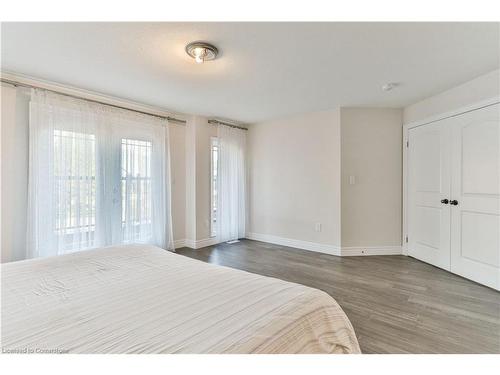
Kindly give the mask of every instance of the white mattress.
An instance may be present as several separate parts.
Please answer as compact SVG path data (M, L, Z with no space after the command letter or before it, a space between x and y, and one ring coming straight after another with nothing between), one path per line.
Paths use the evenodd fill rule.
M300 285L224 267L209 264L146 245L129 245L92 250L61 256L2 264L2 346L4 352L121 353L359 353L360 349L350 322L336 301L324 292Z

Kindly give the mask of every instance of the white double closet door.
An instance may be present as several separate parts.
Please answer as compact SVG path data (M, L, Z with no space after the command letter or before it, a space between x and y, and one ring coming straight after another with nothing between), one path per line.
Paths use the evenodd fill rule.
M408 254L416 258L496 289L500 289L500 131L499 104L496 104L438 121L409 129L408 136L407 226L408 230Z

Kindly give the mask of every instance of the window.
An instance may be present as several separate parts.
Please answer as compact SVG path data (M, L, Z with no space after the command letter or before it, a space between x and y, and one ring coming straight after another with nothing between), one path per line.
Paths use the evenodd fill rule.
M123 232L123 242L144 242L149 240L152 236L152 203L151 180L151 159L152 143L148 141L144 141L131 139L122 139L121 146L121 217Z
M54 130L54 180L55 210L55 233L61 246L69 250L76 250L82 247L93 247L95 239L96 199L95 148L95 135L61 130Z
M210 215L211 221L211 236L214 237L217 235L217 229L216 231L217 223L217 206L218 202L217 189L218 163L218 140L216 137L212 137L211 140L211 211Z
M54 189L56 206L55 225L55 233L59 238L60 245L68 251L94 247L95 242L96 204L96 174L95 135L59 130L54 130ZM123 242L147 242L152 236L151 152L152 148L152 142L130 139L121 139L121 177L120 181L121 205L121 225Z
M108 107L39 90L32 90L30 104L28 192L26 251L29 258L58 255L87 249L133 242L150 244L166 249L173 249L173 240L169 192L171 188L168 167L169 163L167 121L161 118Z

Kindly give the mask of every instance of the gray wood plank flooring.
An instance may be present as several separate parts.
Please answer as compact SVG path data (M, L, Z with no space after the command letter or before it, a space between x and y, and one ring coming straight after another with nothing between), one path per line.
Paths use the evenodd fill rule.
M500 293L496 291L412 258L403 256L339 257L250 240L244 240L233 245L223 244L196 250L187 248L177 249L177 253L207 262L222 265L301 284L323 290L337 300L353 324L363 353L500 353Z

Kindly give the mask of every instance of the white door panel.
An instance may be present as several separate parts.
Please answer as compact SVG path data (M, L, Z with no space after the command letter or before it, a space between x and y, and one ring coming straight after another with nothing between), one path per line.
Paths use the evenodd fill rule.
M500 288L500 132L499 104L454 117L451 126L451 172L452 176L451 191L451 198L458 201L457 206L451 206L451 271L497 289Z
M442 268L450 270L450 205L441 203L441 200L450 198L450 170L449 131L448 120L443 120L431 124L415 128L409 130L408 173L408 247L409 255Z

